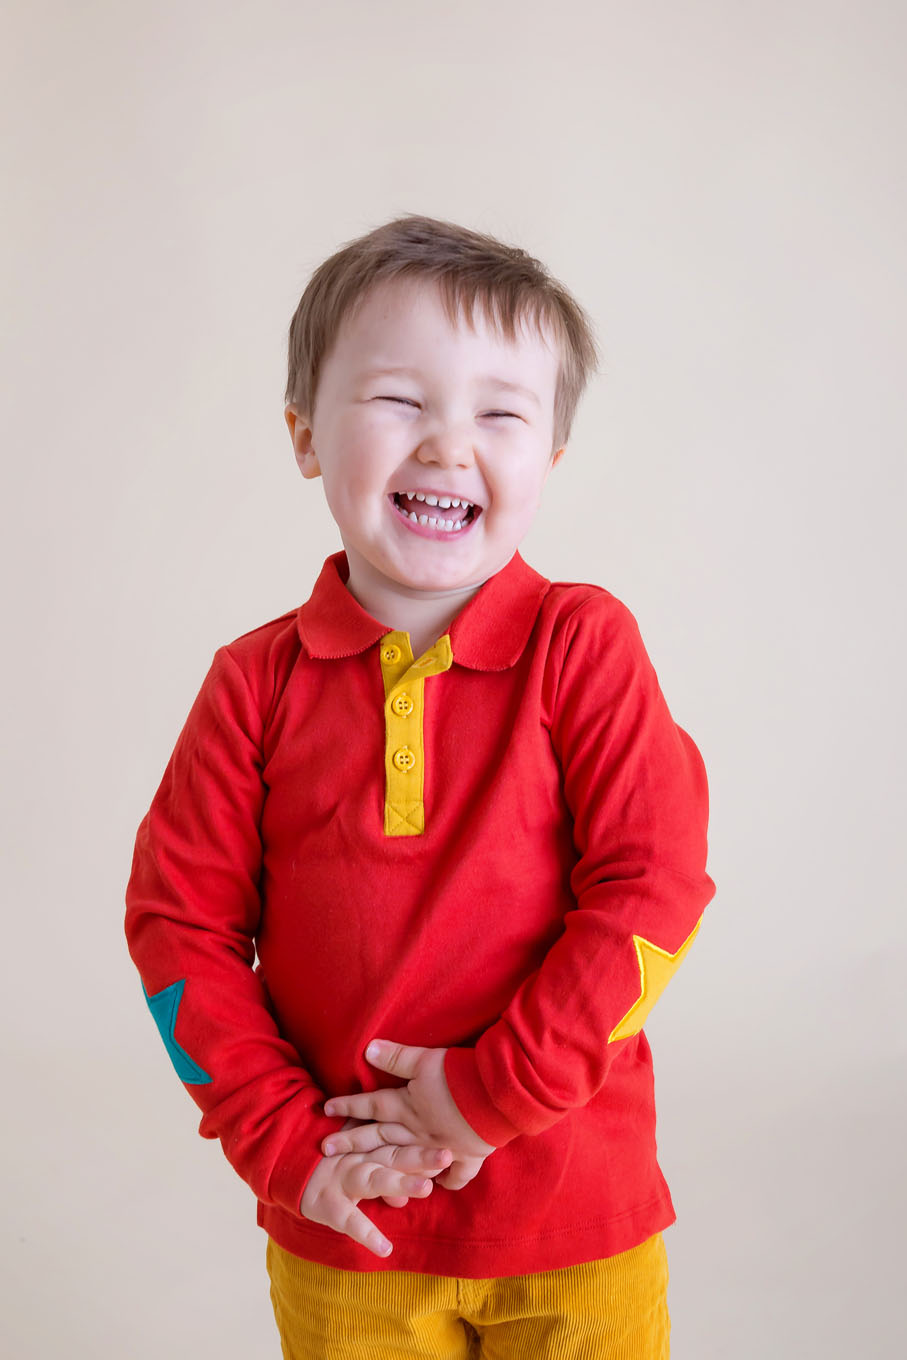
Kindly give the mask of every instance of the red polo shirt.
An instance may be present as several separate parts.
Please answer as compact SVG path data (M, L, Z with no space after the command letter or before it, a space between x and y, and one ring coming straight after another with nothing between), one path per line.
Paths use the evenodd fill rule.
M423 658L412 658L408 635L372 618L348 591L346 553L329 555L307 603L218 649L138 835L126 898L128 946L175 1068L203 1112L200 1133L220 1140L229 1160L259 1198L258 1222L290 1252L336 1267L482 1277L554 1269L628 1250L675 1219L670 1195L656 1159L652 1062L641 1024L691 942L715 886L706 872L708 783L699 750L671 716L631 611L601 586L545 580L517 554L475 594ZM453 1098L471 1127L497 1148L468 1186L394 1208L377 1199L360 1205L396 1246L387 1261L298 1213L300 1199L325 1135L343 1126L320 1109L327 1096L401 1083L370 1068L362 1053L371 1037L448 1049L445 1068Z

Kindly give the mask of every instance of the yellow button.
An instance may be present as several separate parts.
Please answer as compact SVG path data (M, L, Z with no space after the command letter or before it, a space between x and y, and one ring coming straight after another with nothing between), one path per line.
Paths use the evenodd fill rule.
M391 706L395 713L402 716L407 716L413 711L414 703L408 694L404 693L399 693L393 700Z
M414 766L416 759L415 754L407 747L403 747L395 751L392 759L396 768L402 771L408 771Z
M382 659L389 664L393 664L400 660L402 654L400 648L394 644L390 644L382 649Z

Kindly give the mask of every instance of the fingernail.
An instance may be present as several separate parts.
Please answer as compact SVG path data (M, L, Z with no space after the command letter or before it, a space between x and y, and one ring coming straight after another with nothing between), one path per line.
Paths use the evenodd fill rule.
M389 1256L392 1250L392 1246L390 1242L383 1238L379 1243L378 1250L382 1256Z
M324 1105L324 1111L326 1115L333 1115L333 1106L329 1102Z
M335 1154L336 1150L336 1146L332 1143L327 1143L324 1147L324 1153L329 1156Z
M380 1045L376 1042L370 1042L366 1049L365 1054L367 1060L372 1061L380 1056Z

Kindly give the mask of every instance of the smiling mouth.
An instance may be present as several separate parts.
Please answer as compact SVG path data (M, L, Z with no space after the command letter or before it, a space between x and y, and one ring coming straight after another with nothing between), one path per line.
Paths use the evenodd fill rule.
M455 533L472 523L482 512L481 507L454 497L432 495L430 501L422 493L412 496L404 492L393 492L390 498L399 510L410 519L424 526L442 528Z

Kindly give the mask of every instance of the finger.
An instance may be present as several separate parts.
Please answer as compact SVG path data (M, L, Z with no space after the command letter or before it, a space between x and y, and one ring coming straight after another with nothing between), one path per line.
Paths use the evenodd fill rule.
M333 1097L324 1103L324 1114L330 1117L352 1116L357 1119L367 1120L377 1118L372 1109L372 1103L376 1093L369 1092L337 1097Z
M442 1176L437 1177L437 1184L448 1190L458 1190L463 1188L476 1177L484 1159L478 1161L478 1165L473 1165L473 1158L468 1161L455 1161Z
M363 1092L330 1098L324 1105L325 1114L332 1117L348 1115L358 1119L385 1122L404 1121L409 1108L405 1088L383 1088L370 1092Z
M391 1207L403 1208L409 1203L409 1198L404 1196L388 1196L386 1195L382 1197L387 1204Z
M332 1226L378 1256L384 1258L391 1254L392 1244L362 1211L348 1201L341 1201L342 1205Z
M453 1155L449 1149L437 1149L418 1146L402 1147L393 1144L366 1154L365 1160L391 1167L400 1172L436 1176L448 1168L453 1163Z
M370 1065L384 1071L392 1073L408 1080L416 1075L419 1059L428 1050L424 1047L403 1045L380 1039L373 1039L366 1048L365 1056Z
M321 1144L322 1152L328 1156L342 1154L349 1152L368 1152L389 1144L404 1145L417 1143L416 1135L401 1124L371 1122L360 1124L334 1134L327 1135Z
M372 1160L365 1154L360 1157L352 1155L344 1160L350 1164L345 1166L342 1181L343 1193L352 1200L382 1198L386 1195L416 1198L425 1198L431 1194L434 1182L423 1173L409 1174Z

